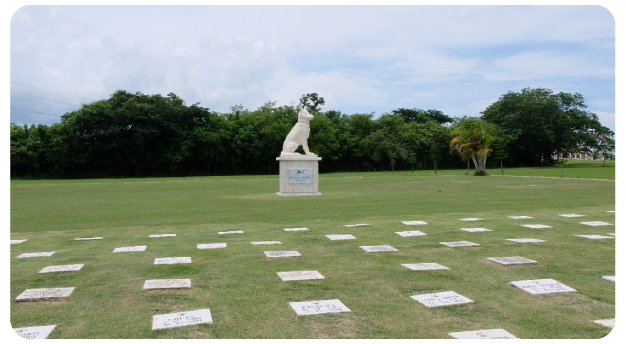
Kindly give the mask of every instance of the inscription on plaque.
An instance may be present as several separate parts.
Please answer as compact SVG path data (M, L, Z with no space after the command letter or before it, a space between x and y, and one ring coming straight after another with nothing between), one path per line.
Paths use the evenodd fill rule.
M288 171L288 183L293 184L313 184L313 168L289 168Z
M85 264L75 264L71 265L67 265L51 266L46 267L39 271L39 273L61 272L70 271L77 271L81 269L84 265Z
M289 271L287 272L277 272L278 276L284 281L300 280L321 279L326 278L317 271Z
M348 240L355 239L357 238L350 234L345 234L343 235L325 235L331 240Z
M472 303L472 300L455 292L451 291L429 294L414 295L410 297L428 307L433 307L453 305L457 304Z
M52 252L46 252L28 253L24 253L16 257L18 258L37 257L48 257L54 254L56 252L54 251Z
M67 288L51 288L29 289L26 290L16 297L15 301L31 301L47 299L51 299L67 297L71 294L75 287L69 287Z
M467 331L462 332L458 332L448 333L453 337L459 339L519 339L507 331L503 329L489 329L485 330Z
M56 325L49 325L47 326L37 326L31 327L15 328L14 331L21 337L27 339L46 339L48 336L54 329Z
M165 264L188 264L192 262L191 257L167 257L163 258L155 258L154 264L156 265Z
M532 243L547 242L544 240L537 239L531 238L518 238L516 239L507 239L505 240L521 243Z
M210 244L197 244L197 248L200 249L208 249L223 248L227 247L227 243L214 243Z
M213 322L210 311L209 309L201 309L199 310L167 314L155 315L153 317L152 330L154 330L170 328L187 326L201 324L212 324Z
M132 252L145 251L145 250L147 246L145 245L141 246L139 246L125 247L115 248L113 252Z
M412 270L420 271L423 270L444 270L449 269L449 268L439 264L435 263L420 263L416 264L400 264Z
M375 246L360 246L361 248L367 252L383 252L398 251L398 250L388 245L379 245Z
M512 281L511 283L516 287L528 292L532 294L541 294L561 292L576 292L576 290L557 281L553 279L538 279L536 280L528 280Z
M419 236L423 236L426 235L426 234L420 231L404 231L402 232L394 232L397 234L403 237Z
M266 251L264 252L267 257L274 258L286 257L301 256L300 252L294 251Z
M164 289L186 289L191 288L191 279L157 279L155 280L146 280L143 287L143 290Z
M297 315L308 315L329 313L352 312L341 301L337 299L331 300L308 301L300 302L290 302L290 306L293 308Z
M498 257L486 258L489 260L500 264L505 266L512 265L519 265L530 264L535 265L539 262L529 259L518 256L514 256L512 257Z

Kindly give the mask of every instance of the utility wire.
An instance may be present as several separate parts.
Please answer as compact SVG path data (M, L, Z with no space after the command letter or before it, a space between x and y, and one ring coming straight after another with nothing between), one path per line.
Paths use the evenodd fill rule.
M32 97L34 97L44 99L49 101L53 101L59 103L75 106L79 107L82 105L67 103L56 100L43 97L29 94L27 93L16 91L11 91L14 93L25 95Z
M59 108L64 109L71 109L69 110L73 109L68 107L63 107L50 104L48 104L37 102L30 100L23 99L15 97L12 97L10 98L19 100L33 103L47 106Z
M36 111L31 110L23 109L12 107L10 108L13 109L23 111L31 112L44 115L48 116L57 117L57 116L52 115Z
M11 83L12 83L23 86L29 87L31 88L53 93L70 97L86 100L91 102L95 102L93 100L67 94L59 92L49 90L33 86L25 84L19 83L20 82L11 81Z
M77 92L78 92L98 97L98 96L93 94L81 91L76 90L69 88L53 84L41 81L27 77L19 75L13 73L9 73L12 75L27 79L50 85L53 86L63 88Z
M25 114L13 113L14 115L23 116L31 117L36 118L48 120L54 119L52 118L47 118L46 116L46 118L38 116L34 116Z

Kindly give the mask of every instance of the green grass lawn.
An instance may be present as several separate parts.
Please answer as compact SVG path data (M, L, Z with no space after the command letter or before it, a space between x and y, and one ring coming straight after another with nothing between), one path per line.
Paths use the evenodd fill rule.
M278 197L278 176L211 177L138 179L11 181L11 239L29 239L23 243L10 245L10 316L12 327L58 325L49 338L449 338L449 332L502 328L520 338L601 338L611 330L592 321L615 317L615 284L600 277L615 274L615 239L590 240L573 235L615 233L615 226L582 226L581 221L615 222L615 190L615 181L586 179L614 179L614 164L606 168L579 164L565 168L564 178L506 177L535 174L560 177L560 169L506 169L504 178L498 170L490 170L492 177L464 176L464 170L369 173L321 174L319 183L322 197ZM210 308L214 323L156 331L151 331L152 315ZM338 299L353 311L346 313L297 316L288 302ZM512 286L510 281L551 278L575 289L577 293L533 295ZM15 298L27 288L76 287L70 298L55 301L15 302ZM412 299L411 295L454 291L475 301L469 304L429 308ZM191 278L192 290L141 291L146 279ZM318 270L326 279L284 282L276 275L277 271ZM503 267L485 258L520 256L538 261L539 265ZM85 263L81 271L37 274L44 266ZM450 270L413 271L399 265L406 263L440 263ZM153 265L155 257L192 257L193 264ZM365 253L359 245L392 245L398 252ZM267 258L263 251L296 250L302 257ZM449 248L438 242L465 240L475 242L482 246ZM115 247L147 245L146 252L112 253ZM52 257L16 258L20 253L56 251ZM330 241L325 234L353 234L357 240ZM227 242L227 248L199 250L197 244ZM512 238L538 238L545 243L521 244L505 240ZM395 231L420 230L428 235L402 238ZM460 231L466 227L485 227L493 231L476 233ZM251 241L281 240L281 245L251 245ZM553 229L528 229L521 224L547 224ZM429 224L409 227L400 221L421 220ZM73 241L77 237L104 236L98 241ZM309 231L285 232L283 227L308 227ZM148 238L149 234L176 233L176 237ZM529 215L531 220L511 220L508 215ZM566 218L557 215L576 212L586 217ZM371 226L348 228L342 225L367 222ZM243 230L243 234L217 235L221 231ZM462 222L465 217L482 217L481 222Z

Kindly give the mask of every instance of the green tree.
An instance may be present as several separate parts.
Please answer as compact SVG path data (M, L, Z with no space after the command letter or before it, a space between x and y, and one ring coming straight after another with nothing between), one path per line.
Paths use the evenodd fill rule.
M450 142L450 147L458 152L465 159L471 158L474 163L476 169L475 176L485 176L489 174L486 171L486 161L488 154L492 150L490 147L494 138L495 126L481 119L470 117L464 117L458 121L455 127L455 136Z
M299 105L302 106L306 106L309 111L313 113L319 113L321 110L321 106L325 104L325 101L323 97L321 97L316 93L307 93L300 98L300 102Z

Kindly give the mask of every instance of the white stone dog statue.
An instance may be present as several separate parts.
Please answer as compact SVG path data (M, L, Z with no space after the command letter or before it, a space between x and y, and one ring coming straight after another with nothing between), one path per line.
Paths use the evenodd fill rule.
M309 124L310 120L314 119L314 116L310 114L305 106L301 106L298 116L298 122L294 126L287 136L283 144L283 149L280 156L291 155L302 155L294 151L297 149L301 144L306 155L316 156L316 154L310 152L307 142L310 132L310 126Z

